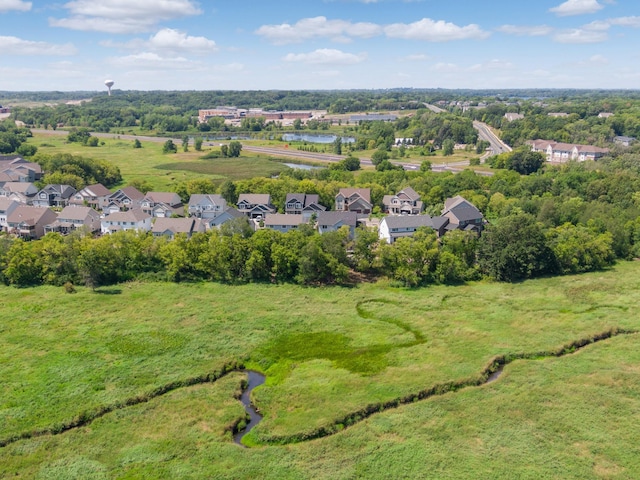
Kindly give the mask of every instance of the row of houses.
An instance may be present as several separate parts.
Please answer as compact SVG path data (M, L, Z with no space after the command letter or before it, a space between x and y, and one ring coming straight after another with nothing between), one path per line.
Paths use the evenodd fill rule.
M596 160L605 156L609 153L610 149L587 145L572 144L536 139L538 140L528 141L527 142L533 152L540 152L546 155L547 161L557 163L565 163L569 161L578 161L582 162L588 160Z

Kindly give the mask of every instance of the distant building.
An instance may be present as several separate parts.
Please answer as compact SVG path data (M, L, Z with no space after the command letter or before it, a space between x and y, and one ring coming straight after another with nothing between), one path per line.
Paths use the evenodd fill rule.
M155 220L151 230L154 237L160 237L165 236L172 239L179 234L183 234L190 238L195 233L201 233L205 231L205 226L203 221L199 218L194 217L184 218L164 218L160 217Z
M397 120L397 115L385 114L366 114L362 115L351 115L348 121L357 123L361 122L374 121L378 121L391 122Z
M597 116L600 118L609 118L615 115L613 114L615 113L607 112L602 112Z
M549 115L547 116L560 118L565 117L566 117L570 114L563 112L552 112L547 114Z
M336 231L346 225L349 229L350 237L354 238L358 217L357 213L340 211L327 211L318 213L317 222L317 228L320 234Z
M307 220L301 215L292 215L272 213L267 213L264 219L264 228L267 228L285 233L297 228L301 225L307 223Z
M367 215L371 213L372 207L370 196L370 189L366 188L341 188L335 198L335 211L348 211Z
M326 210L324 206L319 203L319 194L290 193L286 195L285 206L285 214L299 214L308 219L313 215Z
M45 226L54 223L58 217L51 209L44 207L37 207L24 205L20 205L7 215L7 229L8 233L12 234L25 239L38 239L45 235Z
M622 136L616 136L614 139L614 143L627 147L628 147L636 141L636 137Z
M383 198L383 204L385 212L392 215L419 215L422 211L423 207L423 203L420 199L420 195L415 190L410 187L407 187L395 195L385 195Z
M398 238L413 236L419 228L428 228L433 229L433 225L431 217L427 215L403 216L395 216L391 215L382 219L379 228L379 238L391 244L395 243Z
M108 234L125 230L150 231L152 226L152 217L138 208L126 211L117 211L110 214L103 218L101 222L101 232L104 234Z
M524 117L524 115L519 113L505 113L504 117L507 121L511 122L516 120L523 119Z
M240 194L238 198L237 207L239 211L251 219L260 218L264 218L267 214L276 212L275 208L271 203L270 194Z
M544 153L547 157L547 161L555 163L564 163L570 161L577 161L596 160L605 156L609 153L609 149L586 145L570 144L543 140L537 139L526 143L531 146L532 151Z

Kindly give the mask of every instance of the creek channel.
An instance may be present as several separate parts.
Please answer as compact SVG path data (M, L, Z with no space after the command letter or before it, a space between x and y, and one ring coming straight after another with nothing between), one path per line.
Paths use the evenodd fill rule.
M244 428L234 435L234 442L239 445L244 447L241 441L244 436L262 420L263 416L260 414L252 403L250 396L253 389L265 383L266 378L263 374L250 370L246 371L248 377L246 386L241 395L240 400L249 416L249 421Z

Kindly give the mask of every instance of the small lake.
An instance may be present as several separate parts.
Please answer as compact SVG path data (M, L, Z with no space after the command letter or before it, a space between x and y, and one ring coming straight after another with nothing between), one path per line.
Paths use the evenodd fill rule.
M285 165L289 167L289 168L301 170L312 170L325 168L323 167L313 166L304 164L286 163L282 163Z
M329 144L333 143L338 137L335 135L309 134L288 133L282 135L282 140L286 142L297 141L302 141L310 143ZM343 144L344 143L353 143L357 140L353 137L340 137Z

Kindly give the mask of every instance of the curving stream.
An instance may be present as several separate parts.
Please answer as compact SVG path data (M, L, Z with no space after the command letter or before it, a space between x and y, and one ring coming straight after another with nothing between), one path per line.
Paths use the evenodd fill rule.
M241 430L234 435L234 442L239 445L246 448L242 443L242 438L262 420L263 416L260 414L251 401L250 395L253 389L265 383L266 377L257 371L247 370L247 384L241 395L240 400L244 407L250 419L245 428Z

